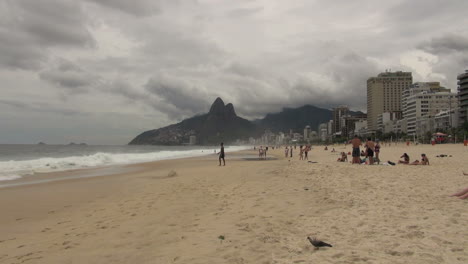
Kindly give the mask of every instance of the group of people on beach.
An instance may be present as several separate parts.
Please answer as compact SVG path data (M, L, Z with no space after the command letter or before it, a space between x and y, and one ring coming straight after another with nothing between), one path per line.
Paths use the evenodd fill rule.
M267 155L268 147L267 145L264 149L263 146L260 146L259 150L258 151L259 155L259 159L266 159Z
M378 140L375 143L371 138L367 138L367 140L364 147L365 149L361 151L360 148L362 143L357 135L351 140L352 148L352 164L360 164L368 162L369 165L373 165L375 161L380 162L379 156L380 152L380 144ZM343 160L343 152L342 157L338 160L343 162L348 160ZM361 160L361 156L364 157L364 160ZM373 158L375 154L375 159Z
M362 143L358 136L356 136L351 140L352 148L352 156L353 158L351 162L353 164L367 164L372 165L376 162L380 165L380 144L378 139L374 142L371 138L367 138L364 146L364 150L360 150ZM415 165L430 165L429 160L425 153L421 154L421 160L415 160L414 162L410 162L409 154L405 153L399 158L403 159L398 161L398 164ZM341 152L341 157L337 161L341 162L345 162L348 160L345 152ZM387 163L391 165L397 165L393 162L389 161ZM363 157L363 159L360 158Z
M426 155L425 153L421 154L421 161L417 160L414 160L416 161L410 163L410 158L408 154L406 153L405 153L399 158L402 158L403 159L398 161L399 164L414 165L430 165L429 160ZM389 162L390 164L392 163L390 162Z

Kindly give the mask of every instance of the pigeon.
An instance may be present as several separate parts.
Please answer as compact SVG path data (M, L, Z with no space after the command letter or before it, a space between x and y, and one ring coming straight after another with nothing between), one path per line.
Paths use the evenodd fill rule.
M318 240L314 238L307 237L307 238L311 244L316 248L314 249L319 249L321 247L331 247L333 246L325 242Z

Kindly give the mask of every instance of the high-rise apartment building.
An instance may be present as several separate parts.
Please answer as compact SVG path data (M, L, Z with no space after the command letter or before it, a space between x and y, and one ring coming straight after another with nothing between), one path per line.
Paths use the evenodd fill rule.
M459 124L463 124L464 122L468 122L468 70L466 70L465 73L461 74L457 76L458 82L458 90L459 110Z
M448 92L435 92L425 91L411 96L407 98L407 107L405 113L405 118L407 121L407 132L409 135L420 134L422 133L418 133L418 121L427 118L434 117L438 113L442 111L450 111L457 108L458 104L457 97L455 93L451 93L448 88Z
M341 133L342 128L344 125L343 120L342 122L342 117L348 114L349 110L348 106L338 106L340 107L333 108L333 125L332 132L333 134L340 133Z
M402 117L405 118L405 114L408 110L407 109L407 98L408 98L416 94L423 92L450 92L450 89L440 86L440 82L417 82L410 85L410 86L403 90L401 100L402 112Z
M398 71L396 72L387 72L381 73L376 77L372 77L367 80L367 108L368 130L371 133L377 131L377 123L379 115L385 112L395 112L402 111L401 100L403 90L410 86L412 83L412 72L406 72Z

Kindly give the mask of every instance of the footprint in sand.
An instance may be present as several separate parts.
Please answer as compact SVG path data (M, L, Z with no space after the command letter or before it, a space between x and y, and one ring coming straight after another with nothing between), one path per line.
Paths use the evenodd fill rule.
M51 230L50 228L44 228L44 229L40 231L42 232L47 232Z

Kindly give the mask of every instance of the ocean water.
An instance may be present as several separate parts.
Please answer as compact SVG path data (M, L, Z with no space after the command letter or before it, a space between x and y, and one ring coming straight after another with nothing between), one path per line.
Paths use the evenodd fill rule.
M201 156L206 155L213 154L214 150L219 151L219 146L137 146L133 145L113 146L79 145L18 145L0 144L0 181L4 181L17 179L27 175L33 175L40 172L50 172L115 165L131 164L162 160ZM246 149L249 147L241 146L226 146L224 151L229 152Z

